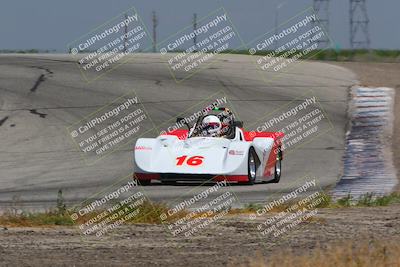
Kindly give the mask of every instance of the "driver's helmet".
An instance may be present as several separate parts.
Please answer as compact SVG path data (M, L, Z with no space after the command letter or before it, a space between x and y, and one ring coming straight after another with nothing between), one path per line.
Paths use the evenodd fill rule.
M202 122L202 135L205 136L215 137L219 135L221 130L222 124L220 120L217 116L213 115L209 115L204 118Z

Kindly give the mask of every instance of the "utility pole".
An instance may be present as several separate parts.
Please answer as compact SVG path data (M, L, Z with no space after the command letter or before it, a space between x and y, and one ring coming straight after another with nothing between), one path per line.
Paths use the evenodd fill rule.
M124 48L123 52L126 53L127 49L127 40L128 26L129 25L125 24L124 31L125 35L124 33ZM128 18L128 16L126 13L125 15L125 20L129 19Z
M193 30L196 31L197 29L197 15L198 14L194 13L193 18ZM197 40L196 36L197 38L196 34L194 34L193 41L195 47L195 51L197 51Z
M329 16L330 18L329 8L330 0L314 0L313 4L313 8L318 19L312 21L312 27L318 26L322 26L322 30L324 34L321 38L315 41L318 45L319 50L320 48L325 49L330 42L329 37ZM321 45L322 47L319 46Z
M283 5L287 2L283 2L281 3L276 6L275 13L275 34L277 37L278 33L279 19L279 9L283 7ZM275 40L274 50L276 51L279 47L279 43L278 40Z
M158 20L156 16L156 12L154 10L152 13L153 30L153 52L156 52L157 41L156 36L156 29L158 25Z
M365 49L369 49L370 45L369 26L369 20L367 12L366 4L366 0L350 0L350 44L352 49L357 49L361 48Z

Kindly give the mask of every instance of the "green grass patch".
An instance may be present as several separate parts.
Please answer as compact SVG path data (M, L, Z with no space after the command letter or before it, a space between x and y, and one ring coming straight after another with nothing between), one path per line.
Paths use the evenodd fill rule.
M331 202L328 206L332 208L355 207L373 207L386 206L394 204L400 204L400 193L395 192L388 195L382 195L384 196L377 195L373 193L367 193L362 195L358 198L352 197L350 193L343 197Z
M318 50L319 49L312 51L312 57L304 59L327 61L360 61L364 62L368 61L373 62L400 62L400 50L385 50L373 49L369 50L363 49L358 49L354 50L348 49L332 49ZM227 50L222 53L229 54L237 54L250 55L248 50ZM272 50L265 50L263 51L257 51L255 55L261 56L265 56L272 53ZM286 53L288 51L283 51L279 53L276 55L280 56ZM298 53L289 54L288 59Z
M358 198L352 197L350 193L343 197L335 200L331 198L329 202L325 207L333 208L356 207L372 207L387 206L393 204L400 204L400 193L395 192L388 195L382 195L384 196L377 195L373 193L367 193L362 195Z

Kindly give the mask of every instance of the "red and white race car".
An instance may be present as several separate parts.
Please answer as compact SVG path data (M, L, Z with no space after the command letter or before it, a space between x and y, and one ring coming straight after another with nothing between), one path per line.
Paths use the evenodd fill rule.
M210 180L219 181L224 180L250 184L258 182L269 182L278 183L281 177L282 159L282 149L281 151L283 132L249 132L243 130L243 123L234 119L234 115L226 108L215 108L210 112L199 117L194 125L190 126L184 118L177 118L177 125L186 125L188 129L179 129L171 131L154 138L139 138L136 143L134 151L134 158L135 164L134 177L143 185L149 184L153 180L159 180L167 184L172 184L178 181L206 181Z

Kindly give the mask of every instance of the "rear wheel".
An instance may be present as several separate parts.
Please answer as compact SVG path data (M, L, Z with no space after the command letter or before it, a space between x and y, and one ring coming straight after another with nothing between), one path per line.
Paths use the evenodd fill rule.
M248 180L247 184L253 185L254 184L256 180L257 162L256 157L256 153L253 147L252 146L249 150L248 161Z
M278 149L277 157L275 165L275 170L274 179L270 181L272 182L270 183L279 183L281 177L282 165L282 152L280 146Z

